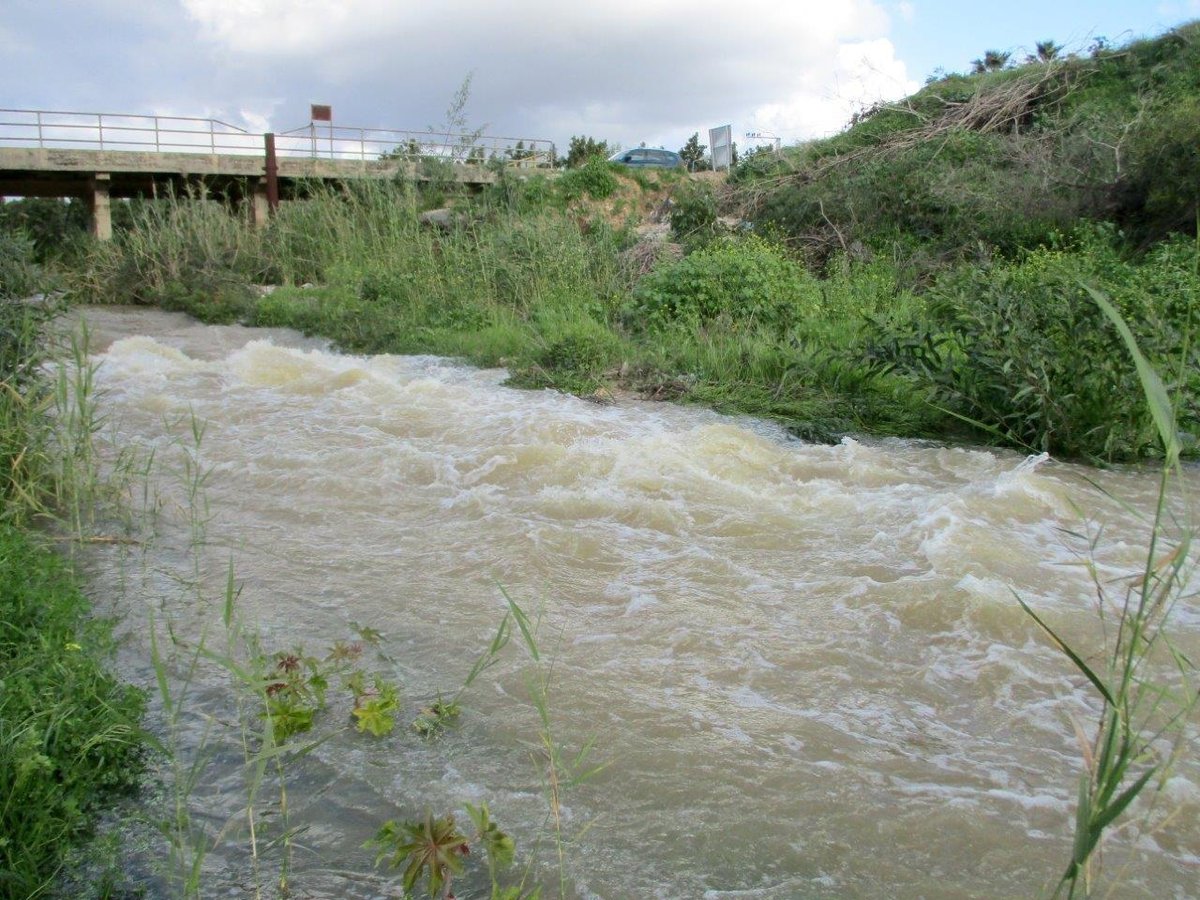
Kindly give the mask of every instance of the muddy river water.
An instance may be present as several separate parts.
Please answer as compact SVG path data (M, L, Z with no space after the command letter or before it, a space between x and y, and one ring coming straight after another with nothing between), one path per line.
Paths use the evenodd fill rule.
M105 308L87 311L105 457L150 460L151 487L129 492L141 509L140 543L97 543L86 566L101 605L121 616L123 666L151 686L149 631L168 622L182 640L221 640L222 595L231 563L239 586L238 615L265 647L320 652L369 628L383 635L369 662L402 685L401 727L383 739L341 730L288 768L289 823L297 828L290 883L297 897L399 896L362 844L386 817L414 818L486 801L550 897L560 892L558 858L542 783L537 716L527 697L532 662L516 640L464 696L461 721L430 742L406 726L425 701L460 685L506 611L502 588L540 621L538 641L549 671L551 731L570 756L594 739L591 759L607 768L562 795L564 894L601 898L1030 897L1048 893L1067 860L1081 751L1071 718L1090 734L1096 711L1088 687L1019 608L1014 592L1090 653L1100 646L1095 592L1080 535L1096 534L1096 573L1119 596L1120 577L1139 568L1157 483L1154 471L1097 471L1009 452L866 438L823 447L794 440L772 425L687 407L628 400L609 405L502 386L506 374L430 357L350 357L292 332L204 326L162 311ZM1185 760L1108 851L1104 871L1118 878L1115 897L1200 896L1200 770ZM178 737L188 753L207 741L213 761L189 800L197 826L227 833L206 861L208 896L239 896L252 878L244 833L229 825L246 798L229 725L229 675L201 665ZM1181 650L1200 653L1200 605L1192 598L1177 609L1172 632ZM455 883L459 897L488 895L479 873ZM348 723L347 710L332 708L317 722L320 734ZM1089 478L1130 506L1101 496Z

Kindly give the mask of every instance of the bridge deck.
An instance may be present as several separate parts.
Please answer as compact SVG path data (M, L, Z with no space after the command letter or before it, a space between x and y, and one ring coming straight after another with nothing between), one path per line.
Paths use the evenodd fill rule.
M487 158L522 170L554 166L555 150L552 141L466 134L351 127L314 123L280 134L259 135L218 120L171 116L38 110L0 109L0 196L81 197L92 210L93 232L103 240L111 235L110 198L153 196L165 191L198 188L247 204L255 221L265 223L269 206L281 197L296 196L307 181L337 182L364 178L420 180L450 180L463 184L486 185L499 179L496 168L483 162ZM267 145L275 164L270 176L267 171Z
M79 149L0 147L0 196L88 196L97 174L107 175L110 196L127 197L151 193L154 186L209 180L220 182L261 178L265 175L263 157L243 154L172 153ZM422 163L397 160L336 159L282 157L278 158L278 177L284 185L311 179L333 181L367 177L387 179L399 177L418 181L431 177ZM448 164L440 167L440 176L465 184L491 184L498 178L494 170L475 164Z

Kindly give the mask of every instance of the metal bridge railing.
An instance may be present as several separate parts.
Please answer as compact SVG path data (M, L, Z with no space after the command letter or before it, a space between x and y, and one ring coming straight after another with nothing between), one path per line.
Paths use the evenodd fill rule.
M262 153L262 136L219 120L171 116L13 109L0 109L0 145L27 146L60 149L89 149L161 152Z
M264 151L264 136L215 119L173 116L16 109L0 109L0 145L61 149L87 149L174 153L200 153L260 156ZM522 168L554 165L555 145L547 140L456 133L351 127L321 123L311 123L276 135L276 149L279 156L371 161L387 158L416 161L428 158L459 164L483 164L493 160Z
M406 160L435 159L461 164L483 164L497 161L521 167L553 166L555 159L555 144L547 140L464 133L352 127L313 122L276 135L277 151L281 156L321 157L333 159L356 159L366 161L388 158Z

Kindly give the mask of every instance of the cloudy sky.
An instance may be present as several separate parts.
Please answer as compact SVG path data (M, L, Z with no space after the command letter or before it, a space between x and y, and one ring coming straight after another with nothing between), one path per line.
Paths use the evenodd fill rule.
M1115 42L1155 33L1200 15L1200 0L1017 0L966 3L961 0L564 0L26 0L0 0L0 107L213 116L256 131L283 130L308 123L310 102L330 104L339 125L420 129L441 124L453 95L468 74L474 74L466 117L492 134L555 140L563 148L571 135L586 134L622 144L679 147L691 133L730 122L742 147L746 131L774 132L789 142L837 131L860 105L913 92L937 67L961 72L986 49L1010 50L1019 58L1044 38L1080 49L1101 35Z

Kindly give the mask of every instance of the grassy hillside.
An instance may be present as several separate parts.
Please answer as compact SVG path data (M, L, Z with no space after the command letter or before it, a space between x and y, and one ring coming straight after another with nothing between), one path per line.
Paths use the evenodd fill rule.
M998 251L1009 254L1044 244L1081 221L1112 223L1123 231L1129 249L1142 250L1174 233L1195 234L1200 180L1200 23L1190 23L1158 38L1095 51L1092 56L1047 60L970 76L949 74L901 102L873 107L840 135L791 149L778 157L756 156L739 169L740 197L759 224L773 226L818 263L836 251L900 253L929 265Z
M828 272L879 261L924 301L918 315L890 313L867 330L866 356L905 379L946 412L978 422L1004 442L1086 457L1131 458L1149 449L1145 420L1132 429L1118 422L1137 422L1135 381L1114 330L1101 318L1090 291L1098 290L1114 301L1155 363L1171 380L1191 449L1197 432L1197 359L1192 338L1197 321L1197 210L1200 199L1200 23L1191 23L1153 40L979 74L942 76L903 102L869 109L844 133L772 156L757 156L739 168L728 202L818 270Z

